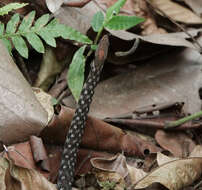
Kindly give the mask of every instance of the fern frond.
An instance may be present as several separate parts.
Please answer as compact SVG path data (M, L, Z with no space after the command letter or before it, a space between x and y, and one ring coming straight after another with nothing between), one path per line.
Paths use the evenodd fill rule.
M75 40L84 43L91 44L92 42L88 37L71 28L59 23L55 18L50 23L49 21L50 15L46 14L42 16L34 22L35 15L35 11L31 11L23 20L20 24L20 18L18 13L14 14L6 26L6 30L4 24L0 22L0 39L2 39L4 43L7 47L10 52L11 50L11 42L12 42L17 51L21 54L20 55L26 58L28 57L28 49L25 40L26 39L29 43L36 51L40 53L44 53L44 47L43 43L41 39L42 39L49 45L56 48L56 43L55 38L60 37L67 39Z
M27 3L12 3L8 4L0 8L0 16L2 16L9 13L10 11L18 9L23 7L29 4Z

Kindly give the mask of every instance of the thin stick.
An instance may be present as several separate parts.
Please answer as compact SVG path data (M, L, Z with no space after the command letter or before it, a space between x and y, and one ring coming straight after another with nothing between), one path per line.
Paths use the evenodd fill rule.
M195 113L189 116L183 118L176 121L170 122L165 123L164 129L168 129L177 127L185 123L186 122L193 120L202 116L202 111Z

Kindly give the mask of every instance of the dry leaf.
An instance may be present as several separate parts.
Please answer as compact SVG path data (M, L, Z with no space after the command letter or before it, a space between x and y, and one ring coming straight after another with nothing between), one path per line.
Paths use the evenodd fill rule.
M189 158L187 159L180 159L168 162L168 163L162 165L146 176L136 184L134 189L143 188L144 188L156 182L160 183L166 187L171 190L177 190L182 188L191 184L197 179L199 178L202 172L202 158Z
M28 139L30 135L37 134L46 126L47 122L47 114L41 105L37 100L31 88L20 72L17 67L14 63L12 59L4 45L0 41L0 50L1 54L0 59L0 92L1 96L0 103L0 140L7 144L13 143L19 141L23 141L24 139Z
M158 130L155 135L155 138L159 145L164 148L164 149L169 151L176 157L187 157L194 148L196 146L193 140L186 135L185 133L181 132L175 133L177 132L167 132L162 130Z
M184 1L197 15L201 16L202 12L202 1L200 0L184 0Z
M200 24L202 23L202 19L195 14L190 10L189 9L182 6L169 0L150 0L151 4L159 9L174 20L177 21L182 22L188 24ZM156 11L160 14L162 14L158 12L159 11Z
M64 2L66 0L46 0L46 4L50 12L55 13L61 6Z
M0 179L0 189L3 190L11 189L14 190L34 190L38 189L43 190L56 190L56 186L48 181L47 179L35 170L23 168L15 165L13 163L10 159L9 162L7 159L0 157L0 174L1 172Z

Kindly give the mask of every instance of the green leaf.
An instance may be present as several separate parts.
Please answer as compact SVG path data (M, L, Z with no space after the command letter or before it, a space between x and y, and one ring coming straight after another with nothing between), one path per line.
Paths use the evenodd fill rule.
M91 25L94 31L97 32L103 27L104 17L103 13L100 11L95 14L94 15L92 20Z
M28 33L30 34L26 34L25 36L27 40L31 45L34 49L40 53L44 53L44 48L43 44L41 40L37 35L33 33Z
M85 58L83 54L86 46L82 46L84 47L79 48L76 53L75 53L73 57L72 62L70 65L69 70L67 75L67 79L68 85L76 101L78 102L81 91L83 86L84 78L84 72L85 62Z
M118 0L115 4L108 8L106 14L106 21L108 21L114 16L118 15L120 11L121 7L123 7L124 3L125 5L126 0Z
M4 33L4 31L5 25L2 23L0 23L0 39L1 39Z
M45 30L37 32L38 36L39 34L41 38L49 45L53 47L56 47L56 39L55 41L54 37L51 36L50 33Z
M98 45L93 44L92 46L91 44L91 49L95 51L97 49Z
M25 32L28 31L32 24L34 20L36 12L34 11L30 12L26 17L24 17L22 22L19 27L19 31L21 32Z
M17 26L20 20L19 14L17 13L13 15L10 20L7 24L6 29L6 33L11 34L15 33L16 31Z
M19 36L16 36L11 38L14 46L21 56L26 57L24 58L28 58L28 49L26 44L23 38Z
M2 41L5 46L7 49L10 55L12 55L11 50L12 52L12 46L10 40L9 40L5 38L3 38Z
M122 16L116 16L111 19L105 26L107 28L113 30L126 30L144 21L144 18L142 18L134 16L124 16L120 15Z
M48 23L49 19L49 14L45 14L43 15L39 18L37 20L35 23L34 27L36 28L34 29L39 29L46 25Z
M9 4L8 4L0 8L0 16L2 16L13 10L15 10L23 7L29 4L27 3L11 3Z

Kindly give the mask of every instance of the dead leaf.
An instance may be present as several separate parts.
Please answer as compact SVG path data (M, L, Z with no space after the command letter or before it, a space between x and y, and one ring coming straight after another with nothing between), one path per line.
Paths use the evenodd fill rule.
M46 0L46 4L50 12L55 13L61 6L64 2L66 0Z
M0 59L0 75L1 79L0 86L0 92L1 96L0 103L0 140L8 144L21 141L28 139L30 135L37 134L46 126L47 122L47 114L41 105L37 100L31 88L22 75L14 63L7 50L0 41L0 50L1 54Z
M37 80L35 82L34 86L37 87L38 87L46 91L47 90L48 90L55 79L56 75L60 73L63 70L67 60L59 61L57 59L55 54L53 50L53 48L47 47L45 52L43 55L43 59L40 68L40 70L38 74Z
M201 16L202 12L202 1L200 0L182 0L198 15L199 16Z
M127 155L145 157L145 152L149 152L147 153L162 151L157 146L151 143L141 139L141 138L134 134L132 135L127 133L119 128L106 123L101 120L88 116L84 133L84 137L82 140L82 146L86 148L99 150L101 151L116 152L123 152ZM68 129L74 113L72 109L62 106L61 106L59 114L54 116L49 124L49 126L44 129L41 134L42 139L47 143L62 144L64 143Z
M143 188L147 187L153 183L158 182L165 186L166 187L171 190L177 190L182 188L191 184L197 179L199 178L202 172L202 166L201 168L202 162L202 158L190 158L186 159L180 159L168 162L162 165L146 176L135 185L134 189Z
M159 145L164 148L164 149L169 151L176 157L187 157L194 148L196 145L192 139L188 137L185 133L181 132L167 132L162 130L158 130L155 135L155 138Z
M7 159L0 157L0 173L1 173L0 177L1 181L0 185L0 189L4 190L8 189L17 190L28 190L26 189L33 190L39 189L42 190L56 190L56 186L48 181L46 178L36 171L37 170L23 168L15 165L13 163L11 160L9 162Z
M202 23L202 19L195 14L190 10L176 3L171 1L172 0L150 0L151 4L159 9L174 20L180 22L182 22L188 24L200 24ZM158 12L159 11L156 11L160 14L162 14Z
M157 104L164 102L185 102L184 111L187 113L194 113L201 110L201 101L198 94L198 90L202 85L202 79L201 66L202 58L200 54L190 49L187 49L182 51L173 51L157 57L150 61L143 67L136 68L136 71L122 74L99 83L96 89L93 101L91 105L90 113L99 118L111 117L130 112L136 108L146 106L146 105Z

